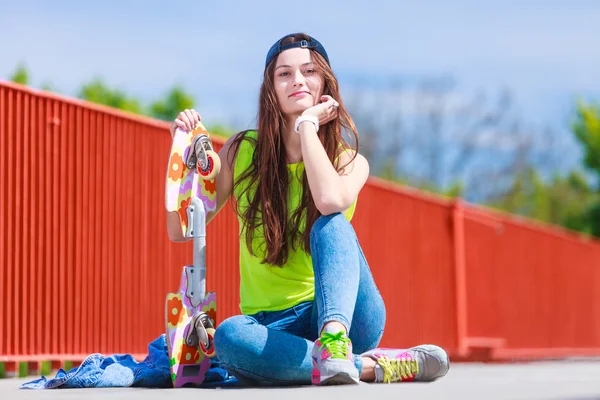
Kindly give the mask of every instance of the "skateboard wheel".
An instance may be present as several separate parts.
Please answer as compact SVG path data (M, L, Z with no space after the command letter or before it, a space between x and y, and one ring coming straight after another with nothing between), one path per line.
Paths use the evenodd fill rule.
M206 332L208 337L208 341L209 343L207 348L204 347L203 343L200 343L200 346L199 346L201 350L207 357L212 358L215 356L214 339L215 328L206 328Z
M197 166L197 171L203 180L211 180L215 178L220 171L221 163L220 159L217 153L211 150L206 150L207 163L204 168L200 165L200 161L198 161Z

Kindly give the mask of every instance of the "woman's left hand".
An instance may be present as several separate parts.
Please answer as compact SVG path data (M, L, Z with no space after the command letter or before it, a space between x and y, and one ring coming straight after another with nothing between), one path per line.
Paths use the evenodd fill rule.
M308 115L312 116L317 117L319 121L319 125L321 126L337 118L338 114L338 109L339 103L330 96L329 95L321 96L321 103L307 109L303 113L303 115Z

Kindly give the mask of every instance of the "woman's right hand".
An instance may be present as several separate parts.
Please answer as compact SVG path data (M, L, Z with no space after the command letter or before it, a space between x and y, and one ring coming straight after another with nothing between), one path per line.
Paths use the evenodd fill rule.
M173 122L170 128L172 138L174 137L176 129L179 128L189 132L194 129L199 121L201 121L201 115L193 109L186 109L178 114L177 118Z
M308 115L316 117L319 121L319 125L323 125L328 122L338 117L338 111L339 103L329 95L321 96L321 102L314 106L307 109L303 112L303 115Z

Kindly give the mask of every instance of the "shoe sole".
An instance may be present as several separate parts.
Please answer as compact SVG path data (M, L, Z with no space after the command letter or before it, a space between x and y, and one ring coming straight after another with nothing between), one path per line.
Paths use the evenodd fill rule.
M317 385L321 386L334 385L357 384L358 384L360 379L354 378L345 372L340 372L336 374L322 379L321 378L321 382Z

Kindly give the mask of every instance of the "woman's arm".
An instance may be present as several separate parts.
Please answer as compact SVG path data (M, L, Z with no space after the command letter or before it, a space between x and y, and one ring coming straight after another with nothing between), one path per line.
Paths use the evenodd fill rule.
M317 208L324 216L337 212L342 212L349 208L358 196L369 175L369 164L364 156L357 154L355 159L341 171L341 176L336 170L329 159L317 134L315 125L310 122L302 122L299 126L299 134L301 138L302 155L309 185ZM347 151L339 155L340 165L346 165L351 158Z

